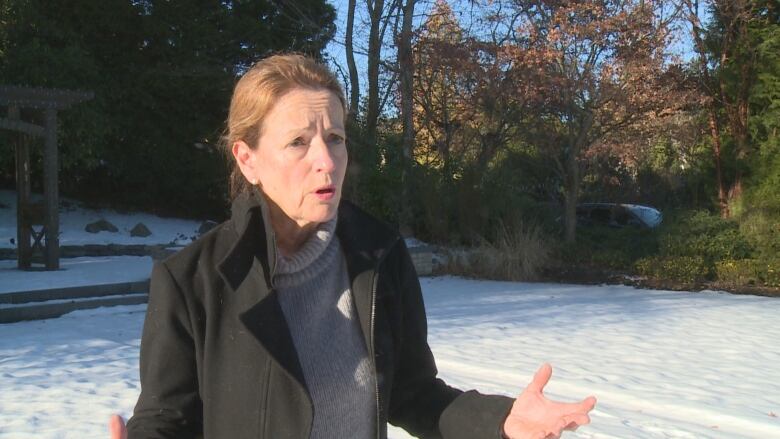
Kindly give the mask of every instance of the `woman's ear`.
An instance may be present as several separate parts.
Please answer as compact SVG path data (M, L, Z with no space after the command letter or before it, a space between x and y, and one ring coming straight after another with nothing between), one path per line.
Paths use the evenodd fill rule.
M243 175L251 184L256 185L258 181L257 175L256 158L256 151L249 147L242 139L233 143L231 151Z

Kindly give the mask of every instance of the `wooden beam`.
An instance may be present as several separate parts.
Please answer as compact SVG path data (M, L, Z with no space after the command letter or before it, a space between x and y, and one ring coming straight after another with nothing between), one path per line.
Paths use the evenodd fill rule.
M27 222L22 208L30 203L30 194L31 190L30 179L30 169L29 144L18 133L12 136L15 145L16 159L16 178L17 200L17 265L19 269L25 270L30 268L32 259L30 240L31 235L30 230L31 225ZM18 121L20 117L19 107L11 106L8 111L8 118L12 121Z
M48 108L45 113L46 125L46 132L44 156L44 189L46 212L46 253L45 258L47 270L59 270L59 237L58 184L57 116L57 110L53 108Z
M64 109L81 102L94 98L94 93L90 91L73 91L69 90L0 85L0 105L16 105L22 108L46 109L47 108Z
M45 137L45 128L37 125L9 118L5 119L0 119L0 129L7 129L22 132L34 136L41 137Z

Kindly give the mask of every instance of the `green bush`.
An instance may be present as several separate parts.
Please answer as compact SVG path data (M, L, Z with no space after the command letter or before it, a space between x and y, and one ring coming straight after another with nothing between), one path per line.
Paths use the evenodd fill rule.
M715 264L715 272L718 281L728 284L740 286L745 285L755 285L759 283L759 272L758 261L751 259L745 259L741 260L728 260L720 261Z
M660 257L655 256L653 257L643 258L636 262L635 267L637 273L654 279L669 280L677 281L687 284L694 284L699 283L709 278L710 268L702 256L682 256Z
M761 209L755 209L742 215L740 219L740 232L745 238L755 249L758 257L763 258L772 258L780 254L780 214Z
M626 249L616 248L605 248L592 253L590 257L590 261L594 266L617 270L623 269L631 266L632 260L631 256Z
M715 214L704 211L674 213L665 221L660 232L661 236L659 240L660 254L667 257L683 256L700 257L704 258L707 263L711 264L717 261L729 259L742 259L751 257L753 248L740 232L738 222L724 219Z
M579 228L576 244L572 245L561 242L556 251L556 259L566 265L581 265L612 270L630 270L638 259L652 255L657 253L657 234L653 230L628 227L620 229L597 225Z
M721 261L715 264L715 270L718 281L735 286L760 285L772 287L780 287L780 260L741 259L743 260L729 260Z

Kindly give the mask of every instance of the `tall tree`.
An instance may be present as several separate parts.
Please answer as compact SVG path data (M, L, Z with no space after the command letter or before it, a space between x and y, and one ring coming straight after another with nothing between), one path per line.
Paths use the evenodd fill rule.
M404 0L402 7L402 25L400 34L398 38L398 62L400 82L402 129L402 155L403 159L402 172L402 188L403 194L400 221L402 231L410 233L411 207L409 202L411 190L411 184L410 175L413 158L414 144L414 108L413 87L414 61L412 48L413 22L416 0Z
M743 203L747 209L758 209L769 212L776 218L780 213L780 194L777 189L780 185L780 4L773 0L758 0L755 6L759 19L753 21L750 31L756 42L756 82L751 91L750 102L751 109L749 122L750 136L755 153L750 157L750 185L745 188L746 198ZM780 245L780 236L775 232L775 241Z
M353 41L355 25L356 0L349 0L348 4L345 43L345 52L348 66L350 86L350 109L348 119L353 126L356 122L357 118L357 114L359 110L360 86L358 73L354 53L354 41Z
M444 168L448 168L450 164L450 154L457 137L464 141L464 133L456 134L469 118L470 111L465 103L468 99L468 91L463 86L463 80L466 76L463 67L471 54L464 50L465 42L463 32L447 2L443 0L438 0L420 30L420 35L414 47L415 66L414 103L416 110L413 115L415 127L416 158L422 165Z
M387 20L383 19L385 15L385 0L366 0L366 3L369 15L369 28L367 62L367 87L366 133L368 142L372 144L376 142L377 138L377 125L381 109L380 106L380 68L382 44L387 26Z
M668 94L670 86L663 83L666 74L667 46L670 24L677 11L666 9L666 2L647 0L582 0L567 2L548 0L518 0L512 3L523 17L513 43L502 48L517 72L514 93L526 95L533 104L525 130L527 141L551 160L562 184L566 242L574 242L576 235L576 211L582 180L590 151L614 134L651 114L658 114L669 105Z
M108 0L101 2L86 0L8 0L0 12L7 15L7 49L0 63L0 75L3 83L94 90L96 99L63 114L63 191L93 191L92 195L138 206L153 206L192 215L220 212L224 204L225 165L214 157L235 77L258 59L273 52L295 50L319 56L335 30L335 9L323 0L300 0L292 2L275 2L267 0L210 2L198 0ZM0 161L13 154L0 153Z
M683 0L698 59L696 63L700 76L700 88L707 101L708 121L716 166L718 197L722 217L730 216L729 202L739 201L742 193L743 180L752 148L749 127L750 94L756 80L756 40L750 31L754 23L762 19L755 0L711 0L700 4L698 0ZM706 9L711 18L708 26L702 23L701 16ZM724 162L732 169L730 183L724 173ZM727 142L731 144L733 153L727 155L725 147Z

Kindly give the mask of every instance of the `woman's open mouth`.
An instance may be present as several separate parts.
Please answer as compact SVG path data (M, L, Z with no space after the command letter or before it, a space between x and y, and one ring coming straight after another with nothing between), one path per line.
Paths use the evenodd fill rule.
M321 200L325 201L330 200L334 197L336 193L336 189L335 185L325 186L320 188L315 191L315 195Z

